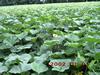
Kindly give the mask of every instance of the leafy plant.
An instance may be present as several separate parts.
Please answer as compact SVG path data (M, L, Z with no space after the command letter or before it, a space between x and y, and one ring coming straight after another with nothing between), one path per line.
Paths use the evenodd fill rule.
M68 4L57 4L56 6L52 4L50 5L37 5L33 7L34 6L18 6L4 7L0 7L0 75L51 75L99 75L100 69L100 18L100 2L96 3L92 2L94 3L82 3L71 5L70 3ZM60 62L61 63L66 63L62 66L56 65ZM51 65L48 63L55 63L57 64L55 65Z

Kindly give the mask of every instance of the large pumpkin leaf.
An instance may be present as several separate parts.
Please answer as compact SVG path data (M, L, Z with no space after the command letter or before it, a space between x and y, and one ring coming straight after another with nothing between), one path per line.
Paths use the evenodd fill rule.
M7 72L8 68L5 66L2 65L4 64L0 62L0 74L4 73L2 72Z
M27 44L25 45L18 45L14 46L10 49L12 53L13 52L19 52L24 49L30 49L32 46L32 44Z
M30 54L24 54L20 55L20 60L25 63L28 63L31 58L32 58Z
M17 39L21 39L20 40L26 37L28 33L27 32L23 32L23 33L18 34L15 36L19 38Z
M9 56L5 58L6 62L4 63L7 65L9 65L17 63L18 64L22 62L24 63L28 63L31 58L32 58L30 54L24 54L20 55L14 54L10 54Z
M12 46L17 42L18 42L17 37L13 36L12 36L5 38L3 42L5 44L11 47Z
M38 73L39 74L44 72L48 70L48 67L42 63L37 62L33 62L32 65L32 70Z
M12 66L12 67L9 72L12 73L16 74L19 73L25 72L31 70L31 64L21 63L20 65L16 65Z
M49 62L55 64L50 66L54 67L51 69L54 71L64 72L64 71L69 69L70 65L71 59L54 59ZM63 63L61 67L61 64L57 65L56 63Z
M65 36L69 41L79 41L80 40L79 36L78 36L74 34L69 34Z

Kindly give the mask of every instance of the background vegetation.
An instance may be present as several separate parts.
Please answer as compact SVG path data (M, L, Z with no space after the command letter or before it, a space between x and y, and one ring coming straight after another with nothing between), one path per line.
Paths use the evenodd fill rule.
M56 3L69 2L79 2L92 1L100 1L100 0L0 0L0 5L14 5L18 4L16 5L21 4L28 4L41 3Z

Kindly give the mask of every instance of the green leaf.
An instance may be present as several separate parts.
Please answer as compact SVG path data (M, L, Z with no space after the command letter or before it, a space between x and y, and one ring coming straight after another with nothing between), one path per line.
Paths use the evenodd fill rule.
M28 63L31 58L32 58L30 54L24 54L20 55L20 58L19 59L24 63Z
M9 44L0 43L0 50L6 49L12 47L8 45Z
M38 33L40 31L38 30L30 30L30 33L33 34L33 35Z
M74 22L78 25L84 24L84 21L82 20L75 20Z
M64 36L70 41L79 41L80 40L79 36L78 36L74 34L69 34Z
M50 63L51 62L56 63L54 62L60 63L64 63L64 65L62 66L56 65L52 65L53 68L51 69L54 71L64 72L64 71L69 69L70 65L71 59L51 59Z
M91 18L90 23L100 23L100 20L92 20Z
M32 37L31 41L34 43L35 41L36 43L37 38L38 37Z
M96 60L92 60L89 64L88 66L89 70L93 70L94 68L94 67Z
M18 45L14 46L11 48L11 52L19 52L24 49L30 49L32 46L32 44L28 44L24 45Z
M58 40L46 40L44 43L44 44L49 46L53 46L57 44L60 44L60 41Z
M88 72L89 75L100 75L100 72Z
M96 36L86 35L86 37L82 39L89 42L96 42L100 43L100 36L94 35Z
M4 33L2 34L0 34L0 42L2 42L5 38Z
M61 43L59 40L48 40L44 41L43 45L41 45L39 54L41 54L47 52L47 51L52 49L52 47Z
M20 66L13 66L9 72L12 73L16 74L17 73L21 73L22 72Z
M46 52L47 52L50 47L48 45L44 45L44 44L40 47L40 51L37 53L40 55Z
M50 30L54 28L55 27L53 23L45 23L44 25L43 23L41 27L40 25L40 28Z
M96 49L96 50L95 57L94 55L95 60L100 60L100 49Z
M5 58L6 62L4 63L8 66L12 64L19 63L20 62L19 58L20 60L20 56L16 54L10 54L9 56Z
M24 39L27 41L31 41L32 37L30 36L28 36Z
M62 31L58 30L54 30L53 33L59 35L64 35L64 33Z
M6 62L4 63L8 66L12 64L18 63L16 64L18 64L22 62L24 63L28 63L31 58L32 58L30 54L24 54L20 55L14 54L10 54L9 56L5 58Z
M40 60L41 63L45 62L52 53L51 51L48 51L43 54L39 56L35 56L34 59L34 61L39 62Z
M64 52L63 51L61 52L56 52L51 54L50 57L53 58L57 58L55 59L63 57Z
M17 65L12 66L12 67L9 72L12 73L16 74L19 73L25 72L31 70L31 64L21 63L22 64L15 66Z
M16 37L19 37L17 38L21 40L26 37L28 33L27 32L22 32L24 33L17 34Z
M67 48L69 49L65 50L65 54L68 55L77 54L77 50L71 49L73 48Z
M5 66L2 65L4 64L0 62L0 74L4 72L7 72L8 68Z
M58 36L60 35L53 34L53 40L59 40L59 42L63 42L64 38L65 39L64 35L62 36Z
M48 67L42 63L38 62L33 62L32 65L32 70L38 73L39 74L44 72L48 70Z
M78 52L77 56L74 62L76 62L78 64L77 67L81 66L83 63L86 63L85 58L82 56L81 56L79 52Z
M11 37L6 37L8 38L4 39L3 43L11 47L12 46L17 42L18 42L17 37L13 36L9 36Z
M64 44L64 46L73 47L73 48L77 48L82 44L78 43L72 43L68 42Z
M31 75L38 75L36 73L32 73Z

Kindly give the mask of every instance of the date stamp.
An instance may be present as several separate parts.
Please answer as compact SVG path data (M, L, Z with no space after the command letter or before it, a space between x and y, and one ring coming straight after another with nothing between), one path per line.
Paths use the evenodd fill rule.
M49 62L49 66L65 66L66 63L64 62Z
M76 66L79 64L76 62L49 62L48 65L51 66L58 66L62 67L67 65ZM81 63L81 65L87 65L85 63Z

